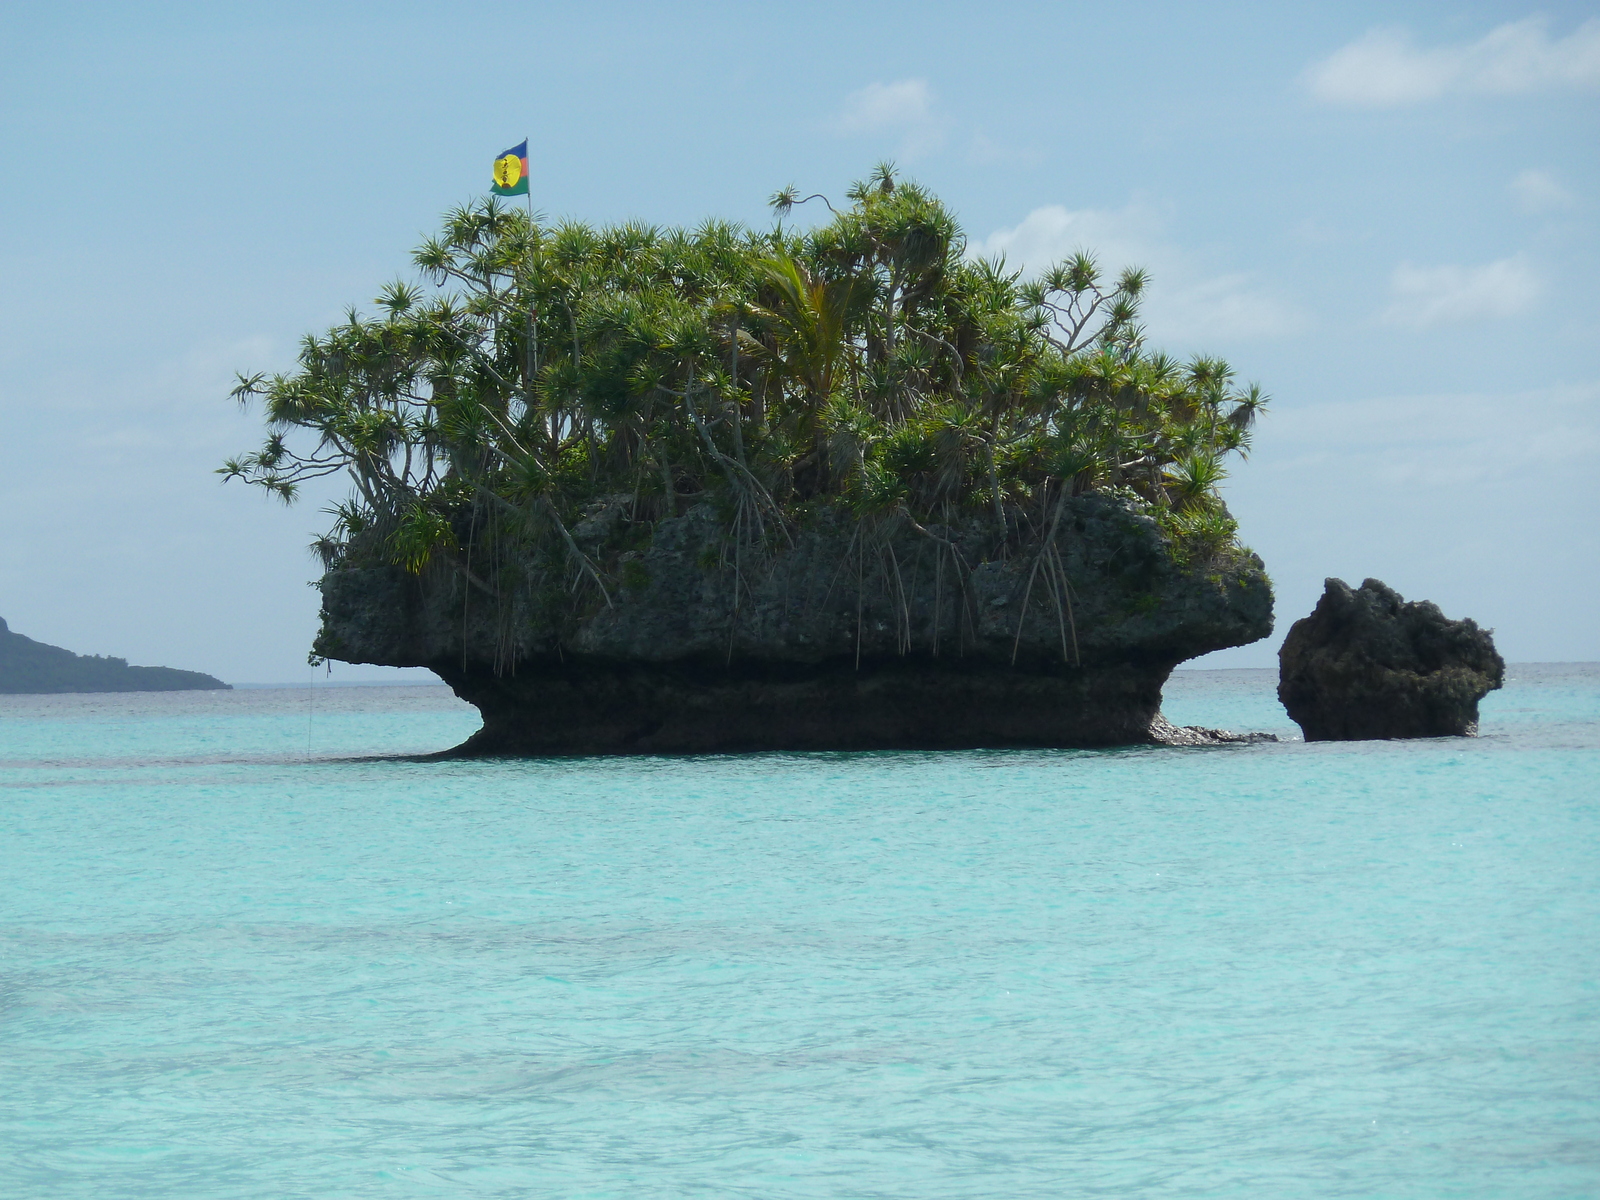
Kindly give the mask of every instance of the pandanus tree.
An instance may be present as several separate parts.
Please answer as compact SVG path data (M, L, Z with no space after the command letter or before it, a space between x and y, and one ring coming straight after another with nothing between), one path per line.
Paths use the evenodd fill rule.
M704 502L726 521L731 539L765 544L830 505L863 522L906 519L922 527L985 518L1004 543L1030 537L1061 497L1111 489L1149 510L1191 554L1221 551L1234 532L1216 494L1227 454L1244 454L1266 398L1215 358L1182 363L1146 349L1138 317L1147 277L1133 268L1108 279L1086 252L1031 277L970 254L959 226L935 196L884 166L848 192L848 204L808 232L782 223L803 200L790 188L772 198L779 224L761 232L712 221L694 230L542 224L492 199L455 210L413 257L421 281L390 284L376 307L304 342L294 371L239 379L234 398L265 404L266 444L220 469L291 501L307 481L344 472L353 488L318 547L327 564L389 562L418 573L442 557L486 589L513 561L557 560L604 603L619 579L618 548L574 538L573 528L598 510L625 512L621 529L638 531Z

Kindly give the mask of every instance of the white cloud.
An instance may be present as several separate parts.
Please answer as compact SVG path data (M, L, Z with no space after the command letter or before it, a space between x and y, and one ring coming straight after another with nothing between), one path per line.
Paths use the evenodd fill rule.
M1437 99L1449 94L1517 94L1559 88L1600 88L1600 19L1589 19L1564 38L1551 38L1544 17L1533 17L1499 26L1476 42L1430 48L1417 48L1403 29L1375 29L1307 69L1303 78L1315 97L1330 103L1369 107L1391 107Z
M1575 197L1548 172L1534 169L1522 171L1509 185L1509 189L1523 211L1533 215L1571 207L1575 204Z
M1045 157L1044 152L1036 147L997 142L982 131L977 131L967 140L967 157L969 162L981 165L1014 164L1032 166L1039 164Z
M1137 201L1120 210L1069 210L1057 204L1032 210L1016 227L998 230L972 245L971 253L986 258L1004 257L1011 266L1036 272L1080 249L1091 249L1101 260L1124 262L1157 235L1165 220L1161 211L1146 203Z
M1137 200L1119 210L1069 210L1059 204L1033 210L1015 227L997 230L987 238L973 241L968 253L984 258L1004 257L1008 265L1033 274L1081 249L1092 252L1108 277L1128 265L1147 267L1152 278L1142 311L1153 342L1172 340L1191 344L1217 339L1273 337L1299 332L1309 322L1301 309L1260 285L1249 273L1213 271L1199 256L1173 245L1164 234L1170 209Z
M847 96L835 122L836 130L847 135L900 134L899 153L901 157L912 158L943 146L944 129L934 110L934 94L925 79L908 79L891 83L875 82Z
M1229 273L1188 283L1178 283L1166 296L1154 295L1148 309L1152 317L1187 340L1215 338L1269 338L1289 335L1303 330L1308 323L1306 315L1294 305L1259 285L1247 273Z
M1294 478L1319 474L1319 464L1339 464L1339 469L1373 481L1419 489L1473 485L1511 478L1546 479L1555 469L1591 461L1600 448L1600 383L1559 385L1512 393L1389 396L1286 407L1273 412L1263 438L1270 438L1272 469Z
M260 335L227 342L207 342L132 377L122 379L110 390L118 398L115 406L86 406L78 432L86 448L104 450L116 457L132 446L165 459L187 455L190 463L235 452L260 441L260 403L252 405L248 416L229 396L238 374L286 368L285 353L273 339Z
M1521 254L1474 267L1451 265L1421 267L1407 262L1399 265L1391 275L1391 303L1382 316L1388 322L1417 328L1513 316L1531 307L1541 292L1539 277Z
M876 131L926 121L931 114L932 94L927 82L921 79L910 79L888 84L875 82L847 97L840 114L839 125L844 132L855 133Z

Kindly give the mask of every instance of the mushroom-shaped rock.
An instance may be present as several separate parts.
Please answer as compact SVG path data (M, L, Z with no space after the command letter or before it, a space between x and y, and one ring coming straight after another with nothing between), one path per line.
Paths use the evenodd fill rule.
M1214 732L1174 728L1159 716L1161 689L1175 664L1219 648L1260 640L1272 629L1272 594L1261 561L1242 547L1222 547L1205 561L1182 557L1151 514L1125 497L1090 494L1060 498L1059 521L1023 551L979 511L933 529L905 519L868 526L844 505L816 507L782 539L739 558L722 515L706 501L679 515L632 526L603 506L570 533L597 554L619 553L609 595L570 605L570 578L534 553L514 560L520 583L495 590L443 564L418 576L391 564L336 563L322 579L323 620L316 652L346 661L428 666L483 713L484 725L460 753L547 755L1208 744L1232 739ZM1055 582L1037 564L1055 563ZM616 518L615 534L596 532Z
M1494 647L1491 635L1471 620L1450 620L1432 602L1408 602L1380 581L1367 578L1358 590L1332 577L1312 614L1293 625L1280 651L1279 698L1308 741L1470 736L1477 732L1478 701L1504 683L1504 662Z

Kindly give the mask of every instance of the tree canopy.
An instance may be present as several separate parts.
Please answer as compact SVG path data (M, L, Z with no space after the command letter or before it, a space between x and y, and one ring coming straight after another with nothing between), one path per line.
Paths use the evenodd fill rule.
M540 223L492 198L454 211L412 257L420 278L386 286L369 317L352 309L343 324L304 341L295 371L239 379L234 398L265 403L266 444L220 469L291 501L306 480L346 472L355 488L318 546L327 566L384 561L419 572L437 556L461 556L478 531L493 529L501 544L563 557L575 578L606 594L608 570L575 542L570 529L600 503L625 504L629 525L643 527L709 500L726 519L730 537L767 543L820 506L843 507L864 523L893 518L925 524L981 517L1018 538L1060 497L1112 489L1148 509L1180 544L1201 552L1231 545L1235 527L1216 496L1228 454L1245 454L1265 397L1215 357L1180 361L1147 348L1139 314L1148 279L1136 268L1109 277L1085 251L1029 279L1003 262L972 257L956 221L938 199L885 164L850 190L842 207L786 189L772 197L779 223L767 232L711 220L696 229ZM806 232L782 224L797 204L826 204L831 219Z

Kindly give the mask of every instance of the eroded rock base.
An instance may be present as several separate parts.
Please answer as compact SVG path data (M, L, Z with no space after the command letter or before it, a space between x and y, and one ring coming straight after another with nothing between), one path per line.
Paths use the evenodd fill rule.
M933 529L906 520L865 523L843 507L812 512L774 545L740 550L709 503L632 533L631 550L582 524L572 533L610 574L606 595L574 589L570 560L535 554L473 569L443 557L416 576L395 565L340 563L322 578L323 624L315 652L342 661L431 668L483 714L484 728L461 749L470 754L554 755L1212 744L1222 737L1157 723L1162 685L1177 662L1264 637L1272 628L1272 591L1259 558L1238 546L1220 547L1202 561L1180 553L1152 515L1126 498L1087 495L1065 499L1048 536L1017 543L1029 514L1013 512L1005 533L979 515Z
M515 675L468 672L438 664L432 668L483 714L484 728L458 750L467 755L576 755L841 750L1099 747L1138 744L1212 744L1225 738L1190 740L1159 716L1161 687L1171 667L1127 666L1036 674L896 659L861 666L848 662L785 672L683 667L661 668L569 662L520 665Z

